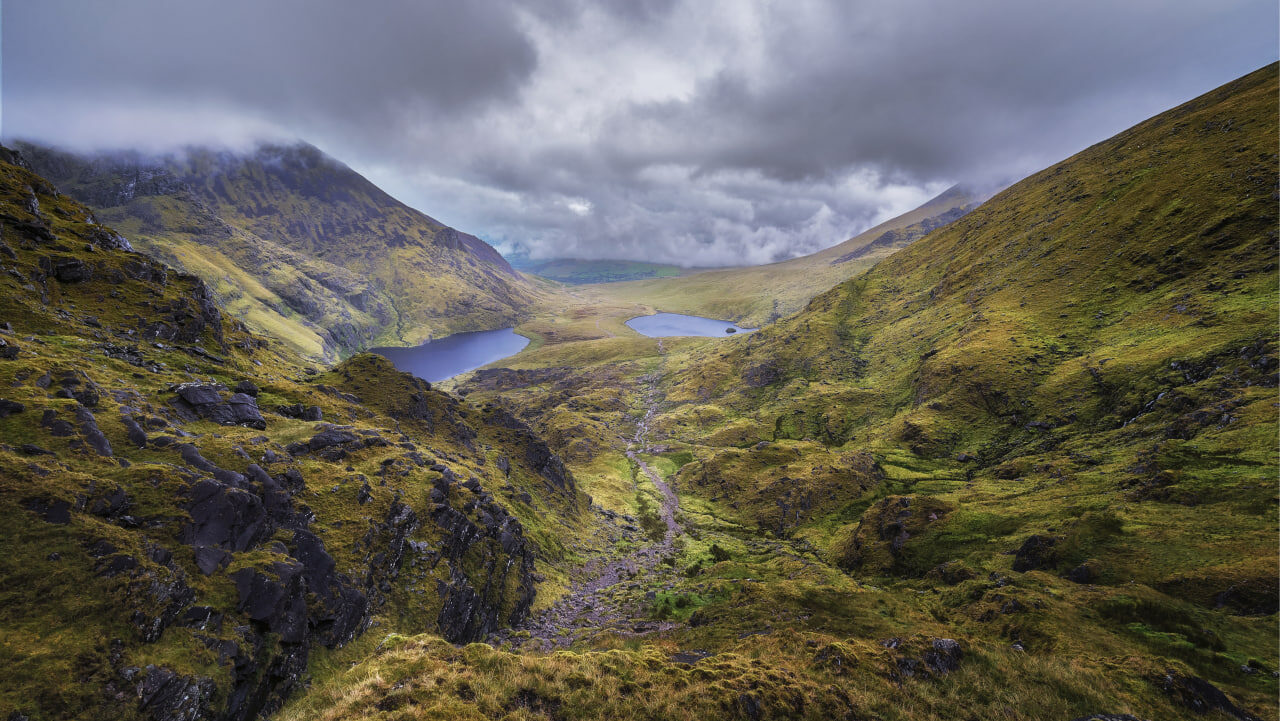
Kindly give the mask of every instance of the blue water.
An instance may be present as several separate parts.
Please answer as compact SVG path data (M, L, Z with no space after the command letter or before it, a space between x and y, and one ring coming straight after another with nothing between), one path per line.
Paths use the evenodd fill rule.
M691 336L714 337L723 337L733 335L725 331L732 326L737 332L750 332L757 329L743 328L729 322L694 316L662 312L653 315L639 316L626 321L626 325L638 332L649 337Z
M375 348L371 351L385 357L399 370L410 373L429 382L437 382L515 354L521 350L529 343L529 339L515 333L511 328L496 330L458 333L428 342L415 347L385 347Z

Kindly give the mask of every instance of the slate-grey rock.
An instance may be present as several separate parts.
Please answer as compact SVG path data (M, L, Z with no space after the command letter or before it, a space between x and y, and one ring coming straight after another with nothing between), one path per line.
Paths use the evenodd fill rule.
M49 274L60 282L69 284L85 282L91 280L93 275L92 268L82 260L76 257L51 261L51 270Z
M138 423L131 417L127 415L122 415L122 422L126 429L126 435L130 442L139 448L146 448L148 437L146 433Z
M185 383L175 387L175 392L185 401L189 404L196 407L221 403L222 399L217 387L211 384Z
M943 674L953 671L958 667L963 654L960 644L953 639L940 638L932 640L930 648L923 653L923 661L934 673Z
M1069 571L1066 575L1067 580L1080 584L1087 584L1092 583L1099 577L1099 564L1095 561L1091 560L1083 563Z
M263 624L273 633L278 634L282 642L297 644L306 640L307 622L306 591L301 563L272 563L272 576L267 575L254 568L244 568L232 574L239 598L238 608L250 618Z
M227 550L205 546L195 547L194 555L197 568L206 576L211 575L218 570L226 567L230 562L233 556Z
M92 412L83 406L76 408L75 415L80 424L81 432L86 442L99 456L108 457L113 456L113 450L107 438L101 431Z
M241 380L232 390L237 393L242 393L254 397L258 396L260 390L256 384L249 380Z
M327 551L323 542L317 535L305 530L297 530L294 534L294 555L302 565L307 588L314 596L317 602L310 610L309 622L318 641L331 648L348 642L362 629L368 609L368 598L357 589L349 578L336 572L336 563Z
M68 437L75 434L75 428L68 422L59 418L56 410L52 409L46 409L43 414L41 420L41 425L49 430L50 434L56 437Z
M203 480L196 483L189 493L189 501L186 506L192 520L183 528L183 541L189 545L215 547L237 552L248 550L269 534L270 528L266 512L260 498L251 492L209 480Z
M139 709L155 721L195 721L213 717L211 703L216 693L216 685L208 678L182 676L166 668L148 664L145 675L136 687Z
M243 425L260 430L265 430L266 423L259 410L255 400L251 395L244 393L235 393L226 401L232 412L232 423Z
M185 463L193 468L210 473L217 480L224 484L235 487L243 485L245 479L243 475L237 472L221 468L204 457L194 445L189 443L184 443L176 445Z
M18 413L24 412L26 407L23 403L0 398L0 419L5 418Z

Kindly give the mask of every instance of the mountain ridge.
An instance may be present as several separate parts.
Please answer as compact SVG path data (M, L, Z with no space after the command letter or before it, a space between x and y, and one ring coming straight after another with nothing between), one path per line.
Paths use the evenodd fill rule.
M161 158L128 152L81 156L33 144L18 144L32 165L146 249L207 279L216 293L257 327L287 341L306 355L331 359L374 344L410 344L458 331L496 328L517 323L538 295L492 247L399 202L345 165L305 143L290 145L261 144L251 153L195 148Z

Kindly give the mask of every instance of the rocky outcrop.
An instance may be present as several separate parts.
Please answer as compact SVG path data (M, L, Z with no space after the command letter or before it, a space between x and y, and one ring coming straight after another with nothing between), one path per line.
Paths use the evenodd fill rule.
M1055 537L1042 535L1033 535L1028 537L1015 553L1013 565L1013 570L1020 572L1052 568L1057 562L1057 554L1056 547L1059 539Z
M1204 714L1213 711L1219 711L1234 717L1240 721L1258 721L1257 717L1240 707L1228 696L1214 685L1198 677L1181 675L1173 671L1168 671L1153 680L1162 691L1170 696L1179 704L1199 714Z
M221 394L224 388L213 384L191 383L183 383L171 389L179 396L173 401L174 407L187 418L208 420L225 425L243 425L261 430L266 429L266 422L261 413L253 396L243 393L235 393L224 399Z
M883 573L901 573L907 571L908 541L922 533L933 524L943 521L952 509L950 505L935 498L917 495L913 496L891 496L878 502L866 511L855 530L844 540L833 546L834 559L839 566L848 570L859 570Z

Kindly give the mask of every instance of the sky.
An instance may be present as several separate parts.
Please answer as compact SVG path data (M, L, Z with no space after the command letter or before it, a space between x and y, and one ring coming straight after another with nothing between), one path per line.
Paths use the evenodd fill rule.
M1019 179L1132 125L1277 59L1279 11L1274 0L776 0L535 0L517 3L488 0L6 0L3 5L1 134L81 150L136 149L159 152L196 144L248 149L260 141L306 140L342 161L408 204L510 252L545 258L631 259L696 266L757 264L813 253L916 206L957 182L985 189Z

